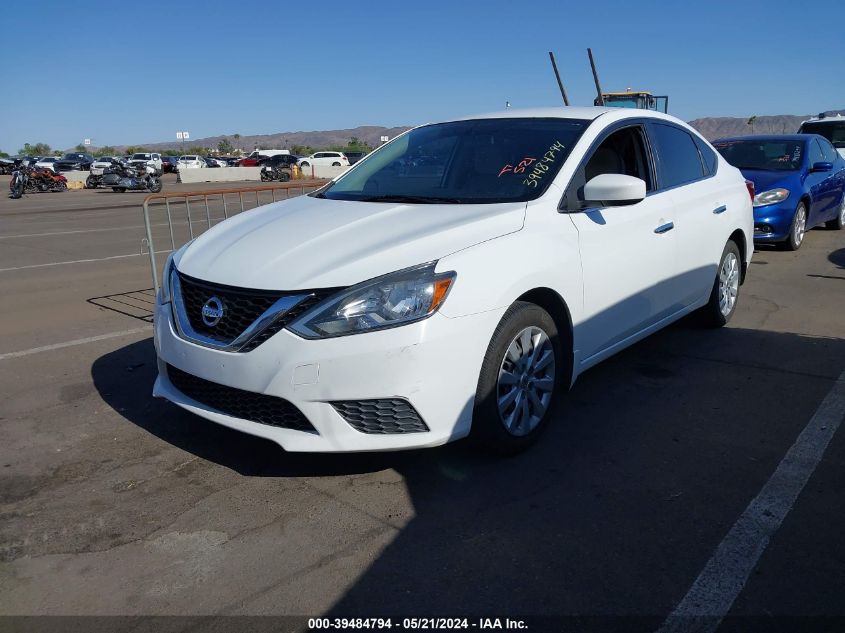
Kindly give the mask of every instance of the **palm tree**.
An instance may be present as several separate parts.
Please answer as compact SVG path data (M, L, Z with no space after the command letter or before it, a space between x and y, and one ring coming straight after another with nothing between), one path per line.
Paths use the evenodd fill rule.
M242 136L238 133L234 133L233 137L236 143L236 148L237 146L240 150L239 141L241 137Z
M755 116L751 116L748 120L746 124L751 126L751 132L753 135L754 131L754 124L757 118L756 114Z

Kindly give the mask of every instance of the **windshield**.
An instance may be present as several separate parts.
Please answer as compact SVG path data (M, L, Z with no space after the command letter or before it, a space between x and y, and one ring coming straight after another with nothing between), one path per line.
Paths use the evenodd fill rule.
M82 154L68 153L62 158L65 160L75 160L84 159L86 155Z
M133 161L134 160L142 159L144 160L148 160L151 158L151 154L146 153L137 153L132 156Z
M749 140L716 141L712 144L730 164L740 169L779 171L788 171L797 170L801 167L803 160L804 142L793 140Z
M829 141L837 148L845 148L845 119L841 122L812 122L802 124L799 133L806 134L817 134L824 137Z
M488 203L532 200L545 192L565 161L571 149L588 125L590 121L558 118L506 118L461 121L424 126L410 131L367 156L319 195L326 198L342 200L425 203L447 202L454 203Z

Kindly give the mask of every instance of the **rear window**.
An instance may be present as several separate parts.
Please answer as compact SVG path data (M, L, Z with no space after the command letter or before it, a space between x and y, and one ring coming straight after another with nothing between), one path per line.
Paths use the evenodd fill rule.
M661 188L670 188L698 180L705 175L699 150L690 133L677 127L660 123L651 124L651 131L657 146Z
M693 139L699 150L707 175L714 175L717 169L718 161L716 152L705 142L697 136L693 135Z
M137 153L132 156L133 161L134 160L140 160L138 159L148 160L151 158L151 154L145 153Z
M835 148L845 148L845 117L842 122L807 122L803 124L799 130L799 133L806 134L817 134L825 138L832 143Z

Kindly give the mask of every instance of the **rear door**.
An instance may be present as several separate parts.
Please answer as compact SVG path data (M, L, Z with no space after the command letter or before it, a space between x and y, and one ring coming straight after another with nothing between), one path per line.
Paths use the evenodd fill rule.
M725 188L715 176L718 160L710 148L687 130L670 122L650 121L648 128L657 158L658 191L667 193L673 201L675 229L677 242L677 259L673 267L675 271L674 292L679 309L708 298L715 276L715 271L725 245L726 223L731 214L726 213L732 191Z
M576 344L584 365L590 365L627 344L631 338L672 313L675 304L673 276L676 238L673 221L673 201L670 193L655 191L654 167L643 124L626 122L612 128L597 140L572 178L561 204L578 231L584 286L585 319L576 328ZM647 197L639 203L623 206L598 206L583 200L583 186L588 180L602 173L621 173L646 180Z

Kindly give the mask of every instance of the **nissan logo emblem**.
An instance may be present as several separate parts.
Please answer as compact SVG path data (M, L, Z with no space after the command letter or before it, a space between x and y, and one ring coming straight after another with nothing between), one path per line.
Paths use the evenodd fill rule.
M224 308L222 300L215 296L213 296L207 300L203 306L201 312L203 323L210 327L216 326L222 318L224 314Z

